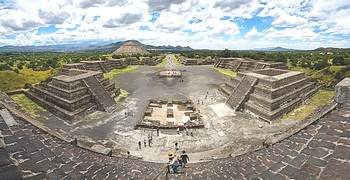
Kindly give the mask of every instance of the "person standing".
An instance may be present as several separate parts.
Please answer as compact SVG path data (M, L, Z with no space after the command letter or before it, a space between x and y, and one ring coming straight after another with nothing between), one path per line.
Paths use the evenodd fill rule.
M139 149L141 149L141 141L139 141L138 144L139 145Z
M179 134L179 129L180 131L179 126L176 131L177 131L177 134Z
M182 163L182 167L185 168L188 161L189 161L189 157L188 156L185 152L185 151L184 149L182 153L184 154L181 155Z
M159 127L157 127L157 136L159 136Z
M175 142L175 149L178 150L178 144L179 143Z
M178 173L178 170L177 169L179 165L180 165L178 160L175 154L171 152L169 154L168 152L169 161L169 165L172 166L173 171L174 173Z

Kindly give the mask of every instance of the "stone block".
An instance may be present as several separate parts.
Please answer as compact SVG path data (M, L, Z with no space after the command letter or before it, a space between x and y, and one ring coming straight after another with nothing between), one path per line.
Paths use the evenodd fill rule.
M332 159L331 159L321 174L319 178L320 179L349 179L349 175L350 163L348 162L344 162Z
M335 150L332 156L335 158L344 160L349 161L350 161L350 147L344 146L337 146L335 149Z
M106 155L110 155L112 154L112 150L111 148L107 148L102 145L96 144L92 146L91 149L96 152Z
M338 103L344 104L346 103L350 103L350 78L345 78L335 86L335 91L334 100Z
M5 144L2 138L0 140L0 149L6 146L5 145Z
M147 108L147 110L145 112L145 116L151 116L153 111L153 108Z

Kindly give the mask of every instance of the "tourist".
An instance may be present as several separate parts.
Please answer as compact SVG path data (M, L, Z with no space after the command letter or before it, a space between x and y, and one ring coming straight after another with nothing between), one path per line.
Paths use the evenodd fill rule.
M193 132L191 128L190 133L191 137L193 137Z
M180 131L179 126L176 131L177 131L177 134L179 134L179 129Z
M186 135L188 136L189 135L187 126L186 128Z
M157 136L159 136L159 131L160 133L159 127L157 127Z
M181 164L184 169L186 165L189 160L189 158L187 154L186 155L185 150L182 151L183 154L181 156L182 164Z
M149 143L149 147L151 147L151 139L149 139L148 142Z
M178 150L178 144L179 143L175 142L175 149Z
M141 149L141 141L138 142L139 146L139 149Z
M147 147L146 139L144 139L144 146Z
M168 164L172 167L174 173L178 173L178 170L177 169L179 165L179 163L178 159L177 159L175 154L173 152L169 152L168 155L169 160Z

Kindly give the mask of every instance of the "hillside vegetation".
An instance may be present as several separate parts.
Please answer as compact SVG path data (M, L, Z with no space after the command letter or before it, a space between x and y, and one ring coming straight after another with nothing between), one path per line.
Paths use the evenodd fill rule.
M350 77L350 49L338 49L331 52L332 49L320 49L313 51L274 52L252 51L233 51L226 49L222 51L199 50L176 52L181 56L188 58L215 59L222 57L238 57L277 62L284 62L292 70L301 71L310 76L312 80L316 82L322 87L328 89L333 89L336 83L346 77ZM95 52L74 52L72 53L6 53L0 54L0 90L7 92L12 91L17 89L28 88L35 84L39 83L56 74L65 63L76 63L85 60L106 60L110 58L108 55ZM116 70L109 74L104 75L110 79L114 74L133 70L129 67L123 70ZM223 70L219 70L234 78L235 73L230 72ZM160 55L156 53L146 55L149 56ZM120 57L112 57L115 58L122 58Z

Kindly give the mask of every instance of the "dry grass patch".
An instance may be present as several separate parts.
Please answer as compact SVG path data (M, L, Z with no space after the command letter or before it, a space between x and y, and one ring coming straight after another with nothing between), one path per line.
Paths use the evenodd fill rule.
M334 91L332 91L320 90L319 92L310 99L310 103L307 105L302 105L285 115L280 119L274 122L275 123L280 123L284 121L285 120L290 119L297 120L301 120L305 118L309 115L318 107L325 104L329 101L334 97Z
M132 71L139 67L140 66L134 65L136 66L127 66L126 68L120 69L114 69L110 72L106 73L104 73L104 77L109 79L111 80L114 76L118 74Z
M10 96L14 101L22 107L29 113L33 116L36 117L40 117L39 112L42 111L47 111L44 108L37 104L26 96L25 94L15 94Z
M227 75L234 78L237 77L237 72L234 72L228 69L223 68L219 68L212 66L211 68L218 71L223 74Z
M36 84L41 82L42 81L46 80L46 79L54 74L54 71L50 70L44 71L34 71L31 69L24 67L24 69L20 70L19 69L19 74L15 73L15 72L10 70L0 71L0 90L6 92L12 91L18 89L20 89L24 88L25 83Z

